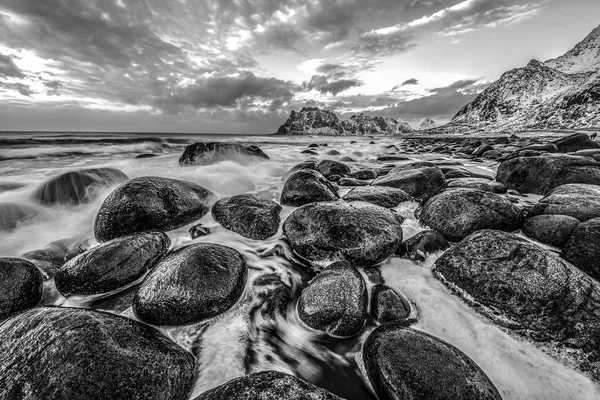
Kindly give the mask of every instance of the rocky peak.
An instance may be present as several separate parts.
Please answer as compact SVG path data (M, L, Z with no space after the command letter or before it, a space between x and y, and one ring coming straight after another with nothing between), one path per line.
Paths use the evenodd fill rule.
M417 130L422 131L420 130L424 130L431 129L437 127L437 124L431 119L427 118L425 119L424 119L418 127Z
M544 63L547 66L569 74L597 72L600 71L600 26L597 26L586 38L580 42L572 49L563 55L557 58L549 60Z

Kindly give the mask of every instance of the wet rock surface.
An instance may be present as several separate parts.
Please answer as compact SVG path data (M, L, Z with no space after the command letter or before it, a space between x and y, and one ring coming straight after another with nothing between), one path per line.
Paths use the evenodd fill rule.
M179 160L180 166L195 165L207 165L222 161L232 160L243 164L247 164L256 160L268 160L269 158L261 149L256 146L251 145L249 146L236 143L214 142L200 142L187 146L184 151Z
M562 258L568 261L595 279L600 282L600 218L593 218L576 226L573 231L561 254Z
M213 193L206 189L191 182L173 179L157 177L141 177L132 179L116 188L104 201L96 216L94 230L96 238L101 242L134 233L155 230L166 231L180 227L199 219L209 211L215 199Z
M318 163L318 168L319 172L324 176L328 178L333 175L343 176L347 175L351 173L351 168L347 165L341 162L333 160L324 160Z
M465 188L481 190L490 192L498 194L503 194L507 192L507 188L502 183L482 178L456 178L448 181L447 188Z
M431 195L446 186L446 180L439 168L427 167L403 170L399 171L393 170L386 175L378 178L372 182L372 186L385 186L397 188L403 190L413 197L419 197Z
M404 202L412 201L412 197L403 190L384 186L367 186L365 187L358 187L354 188L341 198L344 200L350 202L357 201L368 202L386 208L393 208Z
M11 231L39 214L39 210L37 208L23 204L9 203L0 203L0 232L5 231Z
M298 207L310 203L337 200L339 197L336 190L323 175L316 171L304 169L301 169L288 177L284 184L281 195L280 201L282 205Z
M263 240L274 235L277 231L281 220L280 215L282 207L274 201L261 198L255 195L243 194L220 200L213 205L212 212L213 218L225 228L233 231L245 237L256 240Z
M244 289L248 273L246 264L240 253L233 249L222 245L207 243L197 243L179 249L162 259L145 278L133 301L133 309L136 316L142 321L155 325L183 325L211 318L222 313L232 307L240 297Z
M371 290L371 314L375 320L382 324L391 323L401 321L406 319L410 316L411 310L410 304L406 298L392 288L382 284L376 284Z
M20 258L6 257L0 258L0 321L14 313L37 305L42 298L43 284L43 278L42 274L35 265L28 261Z
M530 211L529 216L544 215L565 215L584 221L594 218L600 217L600 186L595 185L577 184L568 184L557 187L540 200Z
M120 316L91 310L70 308L42 308L32 309L16 315L0 323L0 397L7 399L161 399L186 399L191 386L194 373L194 357L151 327Z
M526 219L522 228L523 234L542 243L562 247L566 244L574 230L580 223L580 221L572 217L564 215L540 215Z
M395 255L405 256L414 261L423 261L426 259L427 255L432 253L447 249L450 245L443 235L436 231L432 230L426 230L418 233L402 242L402 243Z

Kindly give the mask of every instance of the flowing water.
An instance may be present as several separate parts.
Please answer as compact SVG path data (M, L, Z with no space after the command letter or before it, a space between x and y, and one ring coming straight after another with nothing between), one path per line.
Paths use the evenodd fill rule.
M386 147L401 142L400 138L382 137L378 138L286 137L259 136L120 134L14 133L0 138L0 203L12 203L33 208L38 212L10 231L0 231L0 256L15 256L44 247L49 242L66 238L89 239L89 244L94 246L93 229L95 215L103 200L113 188L101 189L91 203L75 206L42 206L31 200L31 194L40 183L60 173L79 168L100 167L117 167L131 178L141 176L159 176L192 181L214 192L219 198L241 193L255 193L277 200L283 184L282 177L292 166L313 156L300 153L311 143L329 145L316 148L318 159L350 157L352 168L380 166L391 162L377 162L377 156L397 152ZM167 335L198 357L198 369L193 396L243 374L269 369L292 373L349 399L372 399L361 375L360 347L375 325L370 320L360 338L332 340L303 326L292 303L286 314L268 318L254 311L265 302L263 294L274 287L253 285L258 277L271 274L297 294L312 275L293 254L279 232L274 238L260 242L247 239L218 226L209 214L198 222L215 229L212 234L193 240L218 243L235 248L242 253L250 269L246 292L235 307L212 320L191 326L160 329ZM361 271L369 287L381 279L411 300L418 321L414 327L433 334L453 344L474 360L494 382L504 399L577 400L600 399L600 388L582 374L554 359L528 341L513 336L489 323L454 296L431 275L431 266L438 255L432 255L421 265L405 259L392 258L375 271ZM185 146L196 141L221 141L225 140L257 145L271 157L268 161L252 162L245 160L227 161L205 166L179 167L178 160ZM449 164L458 162L474 172L493 174L494 163L477 163L439 154L407 154L411 161L426 160ZM407 218L403 227L405 239L422 230L412 214L418 203L404 203L395 210ZM103 295L92 298L58 298L54 304L66 306L88 306L102 300ZM186 226L168 233L175 249L192 242ZM282 221L294 210L284 206ZM152 158L134 158L140 154L154 154ZM135 319L129 308L122 313ZM326 155L336 149L341 155Z

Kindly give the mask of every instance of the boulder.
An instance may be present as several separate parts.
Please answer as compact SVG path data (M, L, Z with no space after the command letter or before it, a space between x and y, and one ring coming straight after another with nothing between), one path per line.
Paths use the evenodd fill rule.
M298 207L310 203L337 200L339 197L336 190L328 180L319 172L307 169L301 169L294 173L286 180L282 190L280 201L281 205Z
M300 256L306 259L316 266L322 268L336 261L346 260L357 266L370 266L384 261L396 251L402 241L402 218L388 209L364 202L357 201L348 203L342 202L331 202L313 203L300 207L290 214L283 225L283 232L290 241L293 250Z
M217 201L212 208L212 212L213 218L225 228L233 231L245 237L256 240L263 240L274 235L277 231L281 220L280 215L282 207L274 201L247 194L242 194Z
M209 211L215 198L214 194L208 190L191 182L159 177L138 177L130 180L120 185L105 199L96 216L94 230L96 239L101 242L122 236L134 233L153 230L166 231L178 228L200 219Z
M418 233L404 241L401 245L396 253L399 256L406 256L414 261L424 261L429 254L450 248L450 245L442 234L434 230L426 230Z
M43 307L28 310L0 323L0 397L6 399L96 399L101 400L158 399L167 400L186 399L193 383L195 359L192 355L168 339L157 330L149 326L121 316L93 310L70 308L49 308Z
M432 269L434 276L451 288L464 300L495 323L540 342L568 349L563 355L580 352L574 361L581 368L592 372L596 380L600 377L600 283L562 259L530 242L515 235L493 230L483 230L474 233L438 258Z
M598 281L600 281L600 218L594 218L578 225L573 231L560 256L574 265Z
M42 274L34 264L26 260L20 258L6 257L0 258L0 321L14 313L37 305L41 301L43 290L43 278Z
M586 133L577 133L555 140L552 143L557 147L559 152L564 153L575 152L580 150L589 149L596 149L600 148L600 144L591 139Z
M10 232L22 224L33 218L39 214L39 210L34 207L23 204L11 203L0 203L0 231Z
M332 160L324 160L318 163L318 168L319 172L324 176L328 178L333 175L345 176L351 173L350 167L343 163L338 161Z
M412 197L410 196L403 190L384 186L368 186L364 187L358 187L354 188L341 198L344 200L350 202L357 201L368 202L382 207L391 208L397 207L399 205L404 202L412 201Z
M498 166L497 181L502 183L510 189L523 193L531 193L544 195L558 186L573 183L600 185L600 164L591 158L561 154L549 154L544 156L518 157L504 161Z
M148 271L167 253L170 243L168 236L161 232L147 232L120 237L103 243L80 254L64 264L55 275L56 289L65 296L78 295L91 295L112 292L138 280Z
M420 222L439 232L450 241L459 241L475 231L483 229L494 229L506 231L514 231L520 229L523 223L523 218L521 210L508 200L496 194L474 189L456 188L458 189L449 189L427 200L422 206L419 218Z
M402 324L387 324L379 327L370 334L363 346L362 355L368 377L375 392L380 400L399 400L403 399L420 400L442 400L450 399L473 400L502 400L501 396L491 381L476 363L454 346L427 333L404 327Z
M399 293L392 288L382 284L376 284L371 291L371 314L375 320L382 324L384 324L401 321L407 319L410 315L411 310L410 303Z
M240 253L231 248L211 243L196 243L177 250L163 258L150 272L145 278L133 300L133 311L140 320L155 325L183 325L211 318L224 312L233 306L243 293L248 273L246 264Z
M342 400L341 398L325 390L313 385L294 376L275 371L263 371L234 379L222 385L201 394L193 400L278 400L282 399L291 400Z
M300 170L306 169L318 171L318 161L312 160L308 160L301 163L295 165L282 177L282 181L285 182L288 178L290 176L294 173Z
M363 180L370 180L374 179L378 177L378 172L374 169L362 169L357 171L356 171L349 174L348 177L351 178Z
M351 264L345 261L338 261L326 267L303 291L298 302L298 315L305 324L316 330L322 331L333 337L349 337L358 334L361 330L365 322L367 311L367 302L368 296L365 283L357 269Z
M32 199L42 204L47 205L61 204L64 205L76 205L89 202L95 198L97 189L101 187L107 187L121 183L128 180L128 176L118 169L112 168L93 168L71 171L54 177L38 186L36 190L32 193Z
M507 192L507 188L502 183L486 179L480 178L459 178L457 179L453 179L448 181L448 188L465 188L481 190L499 194L503 194Z
M363 180L356 179L352 178L340 178L337 182L337 184L341 186L346 186L359 187L369 186L369 183Z
M555 188L539 201L531 210L528 215L530 216L543 215L564 215L573 217L581 221L586 221L590 219L600 217L600 186L595 185L577 184L567 184Z
M269 158L261 149L256 146L248 146L236 143L212 142L198 142L186 147L179 160L180 166L195 165L207 165L229 160L237 162L241 164L248 164L257 160L268 160Z
M522 229L523 234L530 238L542 243L555 246L562 247L567 243L573 231L581 222L575 218L564 215L540 215L525 219Z
M403 170L396 172L393 170L387 175L375 179L372 183L373 186L384 186L397 188L403 190L411 196L416 197L428 196L438 191L446 186L446 180L440 169L436 167L423 167L423 168Z
M25 253L19 256L32 262L43 272L45 279L53 278L62 265L69 260L87 250L91 238L84 239L76 238L65 238L47 244L42 249L34 250Z

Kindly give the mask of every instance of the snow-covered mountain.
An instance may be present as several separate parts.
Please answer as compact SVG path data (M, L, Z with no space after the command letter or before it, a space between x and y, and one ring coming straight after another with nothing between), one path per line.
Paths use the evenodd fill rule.
M500 79L489 86L470 103L463 107L443 129L448 130L468 130L503 131L550 129L600 128L600 26L591 32L586 38L563 56L542 63L536 60L531 60L526 67L514 69L503 74Z
M417 130L421 131L435 128L438 125L431 119L428 118L424 119L418 127Z
M411 132L412 128L406 122L388 117L373 117L362 114L353 115L348 120L342 121L332 112L314 107L303 107L300 112L292 111L287 121L278 129L277 134L286 135L326 135L331 136L370 135L374 134L393 135Z

